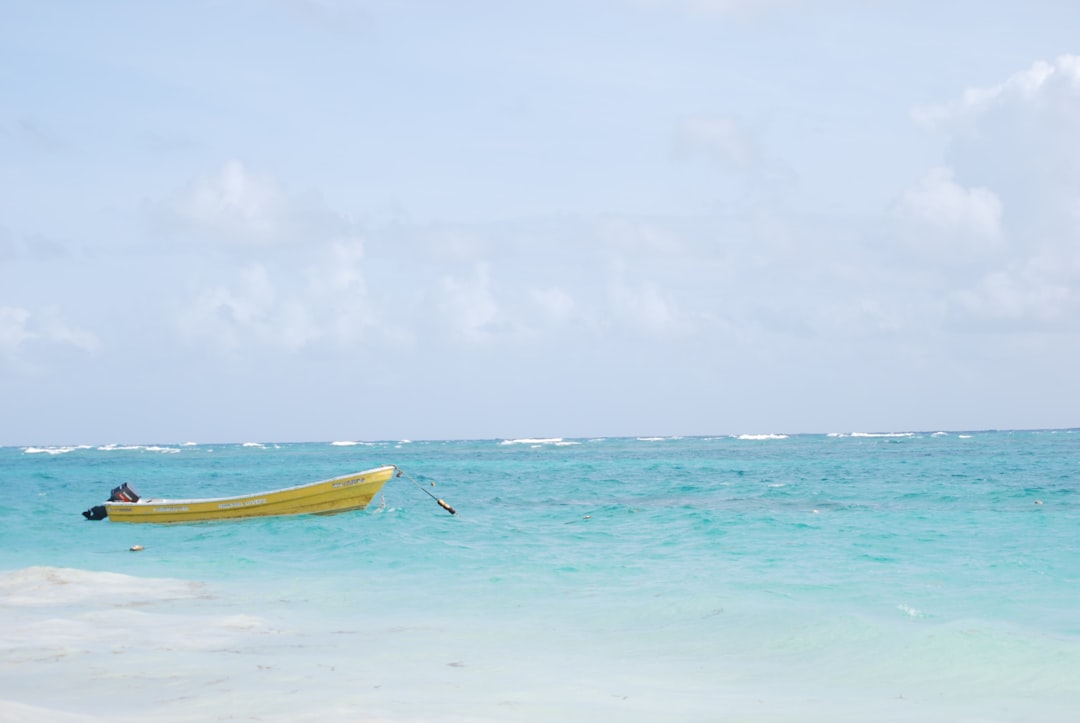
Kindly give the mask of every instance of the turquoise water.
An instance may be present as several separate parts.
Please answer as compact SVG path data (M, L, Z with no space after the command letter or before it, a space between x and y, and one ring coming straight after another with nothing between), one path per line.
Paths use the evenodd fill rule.
M1080 703L1080 431L689 438L0 449L0 718L29 720L251 719L258 720L1074 720ZM306 482L391 463L459 511L452 517L406 478L392 481L368 510L343 515L165 526L85 522L79 514L125 480L149 497L191 497L246 493Z

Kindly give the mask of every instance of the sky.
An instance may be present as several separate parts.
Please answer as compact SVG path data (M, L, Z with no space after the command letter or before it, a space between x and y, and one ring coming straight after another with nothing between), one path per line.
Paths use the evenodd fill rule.
M1080 4L1065 0L925 2L921 0L460 0L193 0L189 1L0 3L0 445L704 435L1080 427Z

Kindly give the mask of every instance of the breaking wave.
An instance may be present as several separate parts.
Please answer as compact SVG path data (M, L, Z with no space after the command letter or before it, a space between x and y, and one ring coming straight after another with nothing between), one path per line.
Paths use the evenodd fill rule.
M790 437L785 434L741 434L743 435L738 435L734 438L741 440L751 440L755 441L768 440L778 440L787 439Z
M563 438L523 438L519 439L500 440L499 444L504 446L509 445L547 445L557 445L564 442Z

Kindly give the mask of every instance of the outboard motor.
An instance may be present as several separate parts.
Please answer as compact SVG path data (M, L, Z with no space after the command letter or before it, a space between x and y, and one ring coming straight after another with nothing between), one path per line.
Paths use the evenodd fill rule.
M88 520L100 520L107 517L107 510L104 505L97 505L81 513Z
M138 502L140 496L128 483L124 483L112 490L108 502L127 502L131 503ZM107 518L107 508L103 505L97 505L81 513L88 520L100 520Z
M109 500L111 502L137 502L140 498L136 491L126 482L112 490Z

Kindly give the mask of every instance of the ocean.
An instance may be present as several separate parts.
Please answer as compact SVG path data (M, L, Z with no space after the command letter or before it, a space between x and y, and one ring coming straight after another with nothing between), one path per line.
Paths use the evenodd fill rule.
M0 719L7 721L263 720L267 721L1073 721L1080 711L1080 430L889 434L757 435L711 437L289 443L0 448ZM366 510L325 517L306 516L181 525L136 525L85 521L80 514L125 481L147 497L195 497L250 493L322 479L385 464L396 464L411 477L392 480ZM426 492L445 499L459 514L445 513Z

